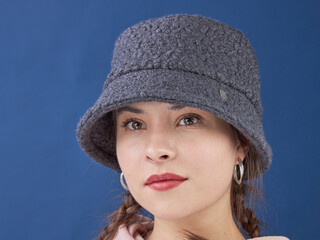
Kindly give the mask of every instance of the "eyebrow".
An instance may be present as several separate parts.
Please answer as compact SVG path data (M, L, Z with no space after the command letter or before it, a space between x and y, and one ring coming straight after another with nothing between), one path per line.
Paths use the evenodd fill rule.
M116 110L118 117L121 113L125 112L125 111L134 113L138 114L142 114L146 113L142 110L137 108L126 106L119 108ZM166 109L173 111L177 111L186 107L185 105L177 104L172 106L171 106Z

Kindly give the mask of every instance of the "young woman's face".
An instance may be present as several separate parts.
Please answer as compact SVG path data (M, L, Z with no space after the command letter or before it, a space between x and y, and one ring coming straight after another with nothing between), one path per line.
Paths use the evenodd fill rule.
M231 126L223 120L208 112L196 108L157 102L142 102L129 105L121 109L117 116L117 137L116 148L118 160L131 193L137 202L156 217L167 219L178 219L202 212L221 208L221 204L225 206L230 205L230 189L234 166L238 162L239 158L244 159L243 150L233 133ZM160 175L165 173L170 173L178 175L183 179L175 180L169 176L170 180L160 182L160 178L152 184L146 184L149 177L155 174Z

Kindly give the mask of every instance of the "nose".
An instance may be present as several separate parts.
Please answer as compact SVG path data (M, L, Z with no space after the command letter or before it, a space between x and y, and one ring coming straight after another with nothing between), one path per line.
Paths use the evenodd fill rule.
M162 163L171 160L175 159L177 154L177 150L174 144L172 137L170 137L170 133L162 131L156 131L158 132L153 132L150 136L147 142L146 151L146 156L147 160L152 162L155 163Z

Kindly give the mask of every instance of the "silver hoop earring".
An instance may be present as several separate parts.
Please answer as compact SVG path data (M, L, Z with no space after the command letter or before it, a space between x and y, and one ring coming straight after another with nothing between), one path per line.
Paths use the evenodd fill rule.
M237 165L234 166L234 175L233 173L234 178L237 183L238 184L240 185L241 184L244 172L244 168L243 161L242 162L240 158L239 160L239 165L238 163L240 172L240 178L238 178L237 169Z
M120 177L120 182L122 186L125 190L129 191L129 189L127 185L125 184L124 180L124 176L123 172L121 172Z

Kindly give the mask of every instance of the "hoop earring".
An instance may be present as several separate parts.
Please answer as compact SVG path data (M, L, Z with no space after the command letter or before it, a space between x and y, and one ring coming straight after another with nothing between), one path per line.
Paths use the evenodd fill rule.
M121 172L120 177L120 182L122 186L125 190L129 191L129 189L127 185L125 184L124 180L124 176L123 172Z
M237 183L238 184L240 185L241 184L244 173L244 169L243 160L242 162L240 158L239 161L239 165L238 163L240 172L240 178L238 178L237 169L237 165L234 166L234 175L233 173L234 179Z

